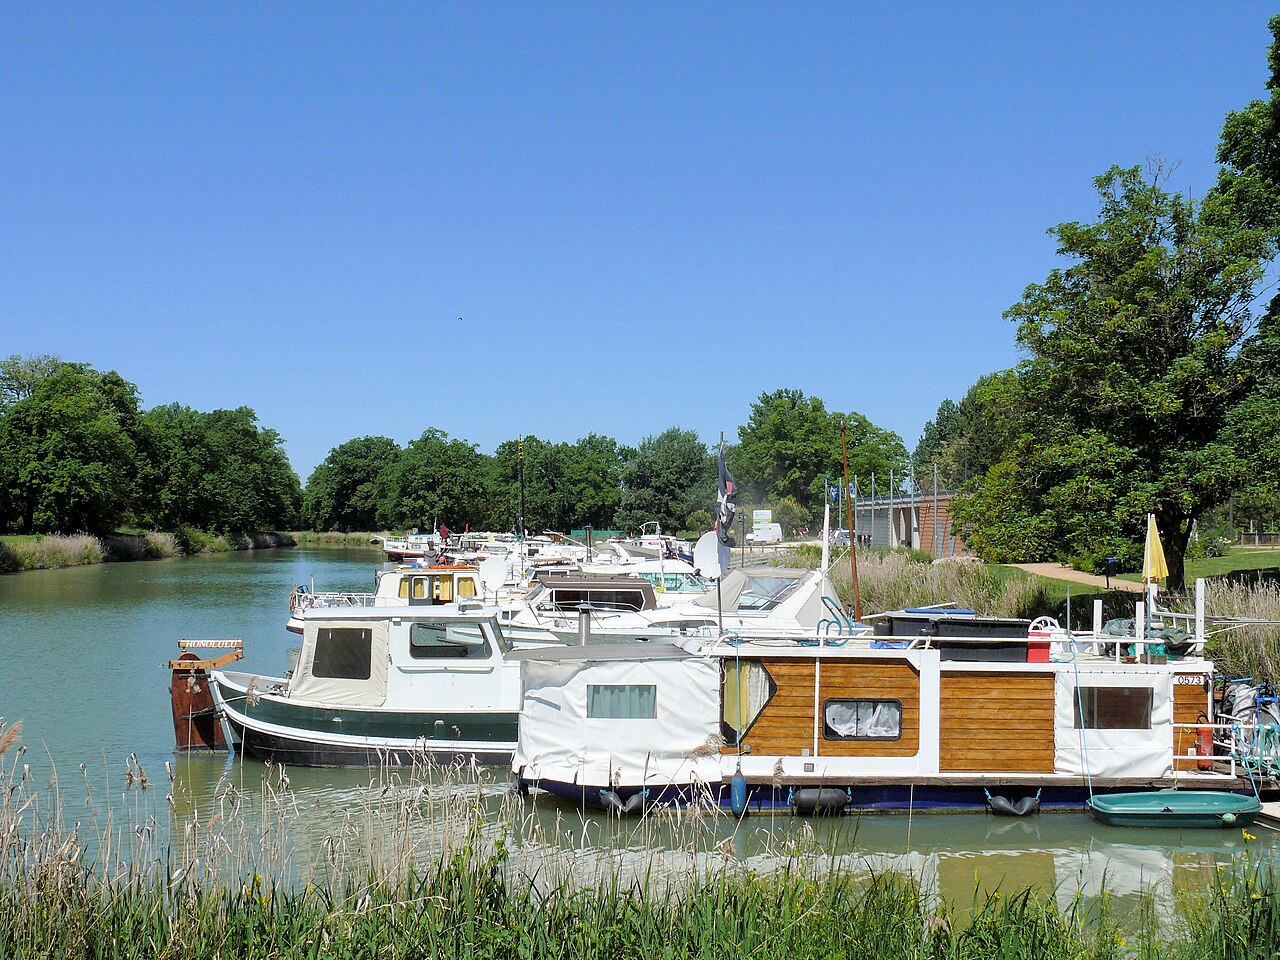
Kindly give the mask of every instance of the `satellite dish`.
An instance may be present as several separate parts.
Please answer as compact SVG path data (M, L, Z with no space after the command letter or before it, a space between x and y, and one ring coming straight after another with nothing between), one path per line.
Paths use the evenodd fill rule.
M693 565L700 576L718 580L722 574L721 554L718 534L714 531L709 531L701 536L695 545L694 552Z
M490 595L496 600L500 589L506 581L507 564L505 558L498 556L489 556L478 565L478 571L481 583L486 597Z

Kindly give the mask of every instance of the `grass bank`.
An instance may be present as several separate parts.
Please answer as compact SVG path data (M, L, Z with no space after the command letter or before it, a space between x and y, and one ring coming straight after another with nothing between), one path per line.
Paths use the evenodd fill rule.
M252 532L232 534L214 534L183 527L174 533L162 532L120 533L101 536L86 534L0 535L0 573L79 566L110 562L127 562L226 551L295 546L295 541L287 534L268 532Z

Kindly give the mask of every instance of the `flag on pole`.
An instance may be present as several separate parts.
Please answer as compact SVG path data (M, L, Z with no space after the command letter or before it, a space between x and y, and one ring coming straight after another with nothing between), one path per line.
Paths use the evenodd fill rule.
M1148 522L1143 565L1143 583L1150 583L1168 578L1169 573L1154 514L1148 514Z
M720 450L718 491L715 515L715 526L719 541L723 544L732 546L732 532L736 509L737 485L727 468L723 443Z

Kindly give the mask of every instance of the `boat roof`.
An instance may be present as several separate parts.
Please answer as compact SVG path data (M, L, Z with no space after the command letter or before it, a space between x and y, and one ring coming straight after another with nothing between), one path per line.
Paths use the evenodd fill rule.
M683 660L695 656L674 643L658 642L643 644L629 642L625 643L566 646L552 645L517 649L507 655L507 660L524 660L554 662L573 661Z

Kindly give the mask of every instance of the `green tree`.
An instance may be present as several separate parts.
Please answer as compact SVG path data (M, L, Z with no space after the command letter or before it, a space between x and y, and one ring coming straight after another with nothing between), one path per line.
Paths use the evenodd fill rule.
M1142 540L1144 514L1155 513L1169 563L1171 589L1182 587L1184 555L1194 519L1225 498L1240 462L1232 430L1258 382L1249 360L1258 344L1252 306L1265 266L1275 252L1267 231L1243 225L1237 206L1213 194L1199 204L1163 189L1163 172L1113 167L1095 181L1101 200L1101 212L1093 223L1064 222L1050 231L1072 266L1053 270L1044 283L1031 285L1005 316L1019 323L1017 340L1028 356L1018 368L1018 393L1030 428L1015 441L999 472L988 472L987 488L956 508L973 545L1010 526L1009 516L1038 517L1021 543L1006 546L1031 560L1051 550L1059 558L1101 556ZM991 494L997 480L1007 498L1003 503Z
M882 490L887 490L890 472L904 478L909 457L900 437L871 423L866 417L856 413L842 414L828 410L822 400L795 389L781 389L772 393L764 393L753 403L747 423L739 428L739 443L731 450L728 458L738 480L752 499L767 502L790 496L801 504L821 504L824 496L825 477L842 476L843 461L840 437L840 421L845 420L851 476L869 481L874 473Z
M660 434L644 438L621 468L622 489L616 523L623 530L637 531L644 522L658 521L665 531L679 530L694 510L707 508L714 502L715 492L714 470L716 461L694 431L672 427Z
M911 471L919 488L931 488L934 465L939 463L947 446L955 436L958 426L957 418L958 408L955 402L948 398L941 402L933 419L925 423L921 436L912 454L911 461ZM940 469L939 487L943 489L953 488L956 484L955 479L942 474Z
M809 520L809 513L795 498L787 496L777 501L773 508L773 519L780 524L786 536L790 537L795 535L796 531L807 524Z
M7 396L14 399L0 419L0 479L7 524L25 532L76 531L105 532L130 516L138 498L137 474L140 427L137 388L113 371L101 373L84 364L60 363L51 371L31 380L28 387L6 386Z
M0 413L19 401L25 399L33 394L37 385L55 372L62 365L62 361L55 355L40 355L27 358L14 354L0 361Z
M389 528L417 526L426 530L441 523L458 530L484 518L485 505L490 486L490 460L473 445L459 439L452 439L443 431L430 427L417 439L410 442L393 464L380 474L375 484L378 502L378 525Z
M917 490L932 490L934 465L938 470L938 488L944 490L953 490L964 486L975 478L981 478L989 468L1003 459L1024 427L1020 392L1016 372L1007 370L984 375L967 392L958 404L944 399L934 421L927 423L912 458L912 464Z
M317 466L307 481L302 501L302 523L309 529L319 531L367 531L376 529L378 509L377 482L382 473L393 467L401 450L393 440L378 436L367 436L350 440L332 449L322 463Z
M301 503L301 485L283 449L281 436L274 430L258 426L256 412L247 407L203 413L176 403L147 410L145 421L149 430L160 481L155 497L154 515L157 524L172 529L185 525L220 532L289 528L295 524Z

